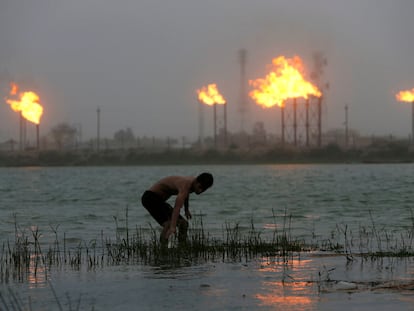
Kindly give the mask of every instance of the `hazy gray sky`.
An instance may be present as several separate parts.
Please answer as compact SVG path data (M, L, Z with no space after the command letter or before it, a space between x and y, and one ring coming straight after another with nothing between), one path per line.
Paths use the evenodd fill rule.
M228 102L229 131L240 130L240 115L238 111L239 76L238 51L242 48L247 50L246 76L249 80L263 77L272 59L280 55L288 57L300 56L310 72L312 65L312 53L322 51L328 60L324 78L331 84L326 93L323 124L324 130L343 127L345 115L344 106L349 104L349 125L363 134L390 134L407 137L411 131L411 105L397 102L393 97L398 90L414 88L414 0L254 0L211 0L207 1L187 0L162 1L158 0L1 0L0 5L0 93L2 100L7 94L9 81L14 80L25 88L35 90L40 96L45 110L41 123L41 132L46 132L57 123L81 124L84 139L96 134L96 108L101 107L102 136L112 137L115 131L129 126L137 136L155 136L198 137L198 109L195 90L209 83L216 83ZM245 129L251 131L253 122L264 121L267 132L274 133L280 131L278 108L264 109L250 101ZM18 117L3 100L0 106L0 141L18 137ZM211 133L212 115L211 109L206 109L206 134Z

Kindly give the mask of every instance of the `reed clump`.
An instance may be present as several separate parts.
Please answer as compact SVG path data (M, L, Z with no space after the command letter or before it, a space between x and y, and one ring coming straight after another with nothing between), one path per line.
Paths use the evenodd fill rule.
M287 256L292 252L302 250L304 246L302 242L294 239L288 238L288 234L274 235L273 239L269 240L262 238L260 231L255 229L253 223L248 231L242 230L238 224L233 225L226 223L223 232L223 238L220 239L211 235L204 230L201 218L194 228L190 229L187 238L184 242L173 237L168 246L162 245L159 240L159 231L151 227L149 231L142 228L137 228L131 233L127 227L124 236L117 236L116 241L106 240L105 244L106 254L106 264L134 263L147 264L152 264L165 263L181 265L187 263L194 263L210 261L235 261L248 260L258 256Z
M371 225L359 226L358 230L354 231L350 229L348 225L344 224L341 225L337 224L335 230L331 233L331 238L321 241L319 249L336 252L340 254L344 254L348 261L352 261L356 257L368 259L374 259L386 257L393 257L397 258L414 257L414 216L411 217L412 225L401 231L396 232L377 225L370 210L369 214Z
M172 237L168 246L161 244L159 240L159 229L151 226L147 228L137 227L130 229L128 221L128 210L127 208L124 223L120 226L120 221L115 217L115 234L110 237L105 237L102 231L100 238L88 242L84 241L77 244L69 243L65 233L62 241L59 236L58 226L51 228L55 241L47 246L41 245L41 234L38 228L33 228L28 232L18 229L17 220L14 242L3 243L0 256L0 283L4 284L12 280L24 281L29 277L37 278L41 275L46 281L52 267L69 266L75 269L93 269L122 264L133 264L178 266L208 262L233 262L248 261L258 257L276 258L278 260L288 261L295 254L317 249L342 254L351 262L357 256L374 259L380 257L414 257L414 225L404 234L397 235L383 229L379 230L373 221L371 227L360 227L356 235L345 225L338 225L331 238L311 245L291 235L291 217L285 212L281 229L276 225L272 234L263 236L263 231L255 227L253 220L247 228L237 224L224 223L220 237L212 235L204 229L202 217L195 217L186 240L182 241Z
M222 239L211 235L205 231L201 217L196 217L185 241L180 241L176 238L172 238L168 246L162 245L159 240L159 229L151 226L147 228L137 227L131 230L128 225L128 210L126 210L125 226L120 226L119 221L115 217L115 235L111 237L105 237L102 231L100 239L87 242L83 241L77 244L69 244L65 233L61 241L59 237L58 226L51 228L55 240L48 246L41 245L41 234L38 228L33 228L28 232L18 229L17 220L14 242L3 243L0 256L0 283L8 283L10 279L22 281L30 275L35 276L41 272L43 276L47 275L52 267L70 266L74 269L94 269L100 267L123 264L138 264L155 265L159 264L178 265L188 264L219 260L224 262L249 260L257 256L277 256L286 257L293 252L298 252L304 249L304 243L291 237L286 228L273 234L273 238L267 239L263 238L261 232L254 227L253 220L248 230L242 229L240 225L226 223L223 228Z

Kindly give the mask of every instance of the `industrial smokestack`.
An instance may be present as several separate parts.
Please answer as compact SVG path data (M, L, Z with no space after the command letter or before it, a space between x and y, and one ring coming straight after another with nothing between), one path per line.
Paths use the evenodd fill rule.
M199 145L201 149L204 147L204 107L203 109L204 104L200 101L198 101L199 107Z
M318 141L317 143L318 147L321 147L322 143L322 97L321 95L318 99L318 118L317 122L318 132Z
M297 98L294 98L293 101L293 106L294 120L293 124L294 130L294 146L297 146Z
M20 111L19 120L19 148L21 152L23 149L24 142L23 141L23 124L24 120L21 112Z
M214 121L214 147L217 148L217 104L215 104L213 105Z
M284 113L285 107L282 103L281 110L281 140L283 146L285 143L285 115Z
M39 129L40 125L38 124L36 124L36 148L38 152L40 149L40 132L39 134L40 130Z
M239 105L239 109L241 121L241 131L244 132L245 120L246 112L247 108L246 89L246 72L245 72L247 56L247 50L242 48L239 52L240 74L240 92Z
M27 123L26 119L23 116L22 112L20 112L20 149L21 151L25 150L26 141Z

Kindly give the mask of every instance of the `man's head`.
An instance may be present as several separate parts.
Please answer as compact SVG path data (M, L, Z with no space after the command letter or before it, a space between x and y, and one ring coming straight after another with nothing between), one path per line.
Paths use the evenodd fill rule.
M197 176L196 181L198 185L197 186L194 193L199 194L203 192L212 186L214 180L212 174L205 172Z

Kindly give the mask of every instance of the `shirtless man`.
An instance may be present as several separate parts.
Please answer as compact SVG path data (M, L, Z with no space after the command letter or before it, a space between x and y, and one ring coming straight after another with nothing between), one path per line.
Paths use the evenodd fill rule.
M179 233L178 237L180 241L185 241L187 236L188 223L180 214L180 210L184 205L185 209L185 215L187 219L191 219L191 214L189 210L189 194L192 193L200 194L212 186L213 182L213 176L209 173L202 173L196 177L170 176L161 179L146 191L144 193L141 198L142 204L149 212L154 219L163 227L160 238L161 243L167 242L169 237L176 232L176 227L178 227ZM176 195L174 208L166 202L172 195Z

